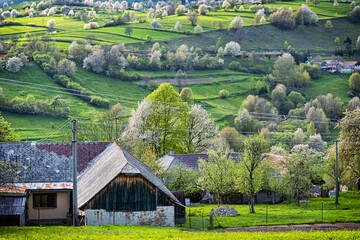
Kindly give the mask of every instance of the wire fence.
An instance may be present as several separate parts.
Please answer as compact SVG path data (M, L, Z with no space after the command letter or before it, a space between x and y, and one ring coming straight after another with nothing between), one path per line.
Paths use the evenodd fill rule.
M199 208L190 208L186 210L186 223L181 226L183 227L198 230L206 230L220 228L230 228L256 226L288 225L339 222L339 221L346 222L350 221L359 222L360 220L360 210L348 211L350 209L345 206L341 206L334 203L324 202L313 202L304 200L299 205L295 204L275 204L277 205L267 204L255 205L255 213L244 212L245 208L248 211L247 205L237 205L242 207L241 208L240 214L236 216L210 216L209 212L199 210Z

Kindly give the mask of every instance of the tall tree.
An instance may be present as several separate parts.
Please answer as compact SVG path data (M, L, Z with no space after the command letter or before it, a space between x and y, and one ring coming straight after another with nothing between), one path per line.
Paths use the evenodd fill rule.
M211 117L209 113L208 113L199 105L192 105L190 110L188 114L188 117L186 121L186 125L185 125L188 130L188 134L184 139L184 144L188 153L199 152L197 153L205 152L210 149L213 149L216 145L216 141L218 133L217 127L214 121Z
M265 180L264 162L262 161L263 157L263 153L268 152L270 146L268 142L262 136L258 135L251 135L245 140L244 159L237 164L236 186L240 193L247 195L249 204L249 213L255 213L254 206L255 199L255 195L262 189L263 184Z
M340 156L339 160L345 164L349 169L349 177L358 184L357 188L360 189L360 150L359 146L360 142L360 131L359 127L360 119L360 109L358 108L353 111L346 111L344 118L340 122L340 137L341 143L340 141L339 156Z
M208 159L199 159L198 163L200 176L199 181L200 186L204 191L208 191L212 193L217 196L218 208L220 205L222 196L230 192L233 188L234 178L235 162L233 158L229 154L229 150L220 149L217 151L212 150L208 152Z
M312 184L312 180L315 180L321 172L319 167L319 163L321 160L322 155L315 150L308 147L308 145L296 145L292 150L292 152L288 159L286 166L287 171L284 177L284 184L287 188L289 193L290 198L295 198L298 204L300 199L304 194L308 192Z
M130 149L133 147L137 147L139 141L140 141L149 145L155 149L156 154L161 155L168 153L170 150L174 150L180 153L185 151L179 139L183 139L186 134L186 131L182 131L186 122L187 116L188 105L182 101L180 96L169 83L163 83L145 99L139 104L137 110L132 112L128 127L124 132L122 138L123 143Z

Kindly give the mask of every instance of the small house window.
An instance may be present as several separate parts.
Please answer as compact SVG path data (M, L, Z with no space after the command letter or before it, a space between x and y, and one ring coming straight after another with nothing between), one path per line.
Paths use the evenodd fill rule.
M39 207L49 207L56 208L56 193L34 193L33 196L33 206L34 208Z

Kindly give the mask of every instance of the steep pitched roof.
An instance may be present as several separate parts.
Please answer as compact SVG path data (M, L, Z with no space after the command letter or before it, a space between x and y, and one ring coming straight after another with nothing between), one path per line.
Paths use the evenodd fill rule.
M115 143L111 144L104 152L95 159L89 167L78 176L78 205L80 209L82 207L117 176L121 173L138 173L153 184L177 204L181 204L166 187L158 177L154 173L151 169L119 146Z
M15 161L24 165L25 170L22 174L24 179L24 183L72 182L72 147L71 143L40 143L19 142L15 143L0 143L0 159L4 161ZM77 145L77 168L78 172L83 171L93 159L106 149L111 143L107 142L79 142Z
M174 164L174 161L177 161L183 164L196 170L198 169L198 162L200 158L203 159L208 160L208 154L173 154L169 155L166 155L161 158L160 161L164 168L167 169L173 164ZM240 157L238 153L229 153L229 157L230 155L235 161L239 161Z

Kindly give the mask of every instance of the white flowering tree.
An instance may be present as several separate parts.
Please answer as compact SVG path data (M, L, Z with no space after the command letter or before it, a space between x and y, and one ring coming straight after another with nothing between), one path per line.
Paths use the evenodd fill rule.
M224 55L233 56L239 56L241 53L240 49L240 45L237 43L233 41L230 42L225 45L224 51Z
M243 19L239 16L238 16L234 18L229 25L229 27L227 28L235 30L241 28L243 25Z
M6 64L6 70L12 73L15 73L20 71L20 70L23 65L23 64L20 59L20 58L17 57L13 57L9 59Z
M158 20L154 20L150 22L150 24L154 29L157 28L161 28L162 26L159 22Z

